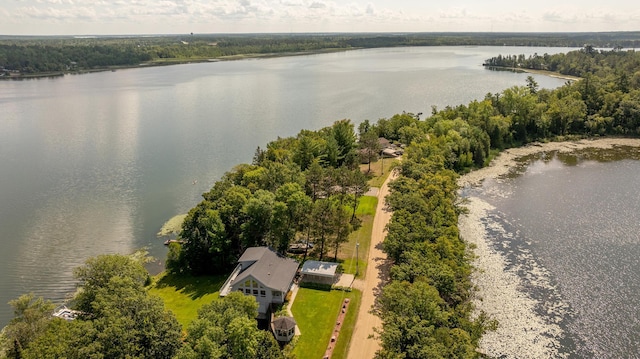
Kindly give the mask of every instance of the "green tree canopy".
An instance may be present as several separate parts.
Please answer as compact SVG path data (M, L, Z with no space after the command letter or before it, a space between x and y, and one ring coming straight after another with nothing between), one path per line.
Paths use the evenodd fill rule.
M271 333L258 329L256 320L258 305L253 296L246 296L241 293L233 292L228 295L202 307L199 311L198 318L192 322L188 329L185 344L181 349L176 357L177 359L214 358L227 359L238 358L275 359L284 357Z
M52 303L31 293L23 295L16 299L9 302L14 311L14 316L0 334L0 355L3 351L10 358L21 358L24 350L28 349L32 342L35 340L45 331L51 320L54 307Z
M118 255L115 254L111 255L101 255L90 258L81 266L74 270L74 275L78 281L78 286L80 290L75 298L75 305L78 310L87 313L91 313L93 309L92 305L95 300L97 292L102 288L106 287L114 277L126 278L130 280L132 284L142 288L150 279L148 273L140 261L130 256Z

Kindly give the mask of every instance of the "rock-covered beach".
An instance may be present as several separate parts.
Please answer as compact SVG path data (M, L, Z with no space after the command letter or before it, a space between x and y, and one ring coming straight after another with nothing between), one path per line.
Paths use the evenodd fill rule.
M501 250L503 244L498 242L493 234L499 233L499 237L503 239L513 235L503 228L500 223L491 219L490 212L494 209L492 205L475 194L469 189L477 189L485 180L498 181L522 164L517 159L543 152L559 152L566 153L589 148L607 149L619 146L640 147L640 139L612 138L601 139L544 143L535 143L523 147L506 150L493 160L489 166L462 176L458 181L464 206L469 211L459 217L459 228L461 236L472 246L475 258L473 264L476 269L473 276L473 283L477 289L474 300L477 310L485 312L490 318L499 321L497 330L486 333L480 344L480 350L489 357L512 358L559 358L568 357L567 348L563 348L563 340L565 334L560 323L567 313L567 306L559 298L544 305L544 315L540 315L541 303L526 291L522 273L526 273L528 285L533 282L535 287L554 292L555 288L546 269L536 264L529 253L518 253L518 260L514 262Z

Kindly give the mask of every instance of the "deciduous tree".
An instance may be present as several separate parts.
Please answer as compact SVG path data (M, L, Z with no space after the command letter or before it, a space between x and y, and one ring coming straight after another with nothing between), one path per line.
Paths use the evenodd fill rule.
M257 328L256 320L258 305L253 296L246 296L241 293L235 292L204 306L199 311L198 318L189 326L185 344L176 357L177 359L206 358L216 358L225 359L242 358L272 359L284 358L272 334Z
M23 351L29 348L30 344L40 336L46 329L51 320L54 307L52 303L31 293L23 295L16 299L10 301L9 303L13 308L14 316L9 323L0 334L0 343L2 346L0 349L0 354L4 351L8 358L21 358Z

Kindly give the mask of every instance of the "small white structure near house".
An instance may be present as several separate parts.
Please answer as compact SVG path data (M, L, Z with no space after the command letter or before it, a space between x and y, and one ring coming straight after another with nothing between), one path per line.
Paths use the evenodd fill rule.
M242 256L238 259L238 264L220 290L220 296L224 297L233 291L239 291L247 295L253 295L259 304L258 313L258 319L266 319L271 304L282 304L291 287L299 265L295 260L285 257L266 247L251 247L246 249Z
M59 318L69 321L75 320L81 313L82 312L70 309L63 305L63 306L56 308L56 309L52 315Z
M385 158L396 158L402 155L402 151L395 148L387 148L383 150L382 151L382 156Z
M336 272L338 265L338 263L316 261L314 260L310 260L305 262L301 270L301 281L309 283L316 283L332 285L335 281L336 277Z
M380 155L384 158L396 158L403 155L404 152L403 145L399 145L393 144L388 140L382 137L381 136L378 140L381 150Z

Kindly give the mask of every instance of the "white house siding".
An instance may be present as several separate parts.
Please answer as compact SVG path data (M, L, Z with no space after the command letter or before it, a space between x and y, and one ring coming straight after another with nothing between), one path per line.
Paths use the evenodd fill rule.
M260 281L256 280L253 276L249 276L243 281L232 285L232 291L239 291L247 295L251 295L255 297L260 306L259 309L259 313L263 314L267 312L267 309L271 303L282 303L282 301L278 302L278 297L274 297L273 293L271 289L263 285Z

